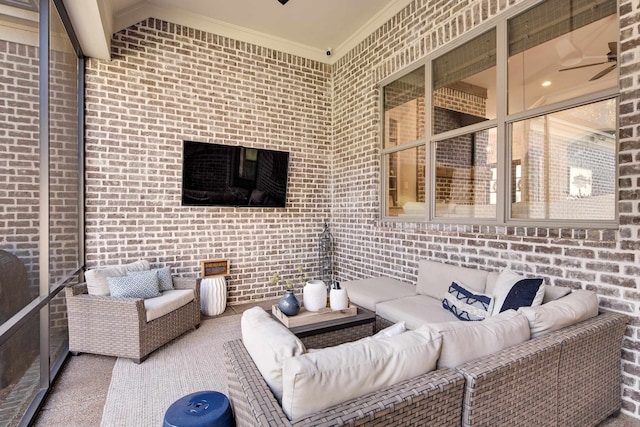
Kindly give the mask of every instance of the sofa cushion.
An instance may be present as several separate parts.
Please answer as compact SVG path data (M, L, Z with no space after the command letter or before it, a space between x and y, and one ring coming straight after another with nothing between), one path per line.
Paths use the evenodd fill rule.
M345 401L428 372L434 369L440 352L441 338L438 334L425 328L409 331L392 337L359 341L326 348L299 356L285 359L283 365L283 387L282 404L284 412L290 419L295 420Z
M425 324L452 321L459 321L451 312L442 308L442 300L423 295L414 295L416 296L402 298L384 302L376 305L376 314L381 317L393 323L405 321L406 328L411 330L416 329Z
M542 304L545 304L551 301L553 301L563 297L571 293L572 292L571 288L559 286L545 286L544 296Z
M442 348L437 367L441 368L446 367L453 368L468 361L491 354L508 347L527 341L530 337L529 323L524 315L518 313L514 310L509 310L478 322L462 322L458 321L427 325L426 327L440 333L442 337Z
M107 277L118 277L125 276L128 272L135 271L142 271L149 270L150 268L149 262L145 260L141 260L127 264L117 265L113 266L101 267L89 270L85 272L85 279L87 286L87 290L90 295L110 295L109 285L107 281Z
M491 315L493 303L493 297L490 295L473 291L468 289L461 283L452 282L442 302L443 308L449 311L459 319L465 321L477 321L482 320Z
M146 320L149 322L170 313L194 300L194 291L190 289L181 289L179 290L171 290L162 292L160 296L144 300L144 304L146 313Z
M441 301L447 292L450 284L455 281L464 283L469 288L478 292L484 292L488 275L487 271L451 265L443 263L426 260L420 260L416 290L418 294L426 295Z
M539 278L527 278L507 269L500 273L495 286L493 293L495 300L492 315L511 309L517 310L518 308L528 306L536 306L542 304L544 296L545 287L543 279Z
M282 398L282 366L285 359L301 355L305 352L304 344L280 322L274 319L264 310L259 307L254 307L244 312L241 318L241 333L243 343L259 371L279 403Z
M415 286L389 277L375 277L352 281L342 282L341 286L347 290L347 294L350 301L359 306L374 312L378 303L407 296L417 295Z
M158 275L159 289L162 293L162 291L174 290L173 284L173 280L171 274L171 269L168 265L167 267L160 268L151 270L149 271L157 271ZM144 274L144 271L130 271L126 274L129 275Z
M404 321L394 324L381 330L372 336L372 338L386 338L398 335L406 331L406 326Z
M131 276L109 277L108 276L107 281L109 285L110 295L114 297L125 298L140 298L144 299L158 297L160 295L157 271L149 271L142 274Z
M517 310L521 313L528 319L532 338L566 327L598 315L598 299L595 292L584 290L576 290L568 295L558 299L536 307L523 307Z

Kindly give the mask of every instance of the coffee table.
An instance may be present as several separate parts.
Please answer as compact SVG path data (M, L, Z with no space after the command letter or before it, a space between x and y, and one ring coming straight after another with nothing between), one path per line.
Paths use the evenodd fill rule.
M367 337L373 335L375 330L375 313L357 306L357 314L353 316L338 318L306 325L291 327L290 331L300 339L307 348L321 348L333 346Z

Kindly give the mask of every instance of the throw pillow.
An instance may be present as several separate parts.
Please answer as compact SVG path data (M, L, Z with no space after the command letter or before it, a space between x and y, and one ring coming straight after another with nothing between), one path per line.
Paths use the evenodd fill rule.
M123 298L140 298L144 299L157 297L161 295L159 291L158 275L158 271L151 271L140 274L114 277L107 277L111 296Z
M372 338L383 338L392 337L400 334L406 331L405 321L401 321L381 330L372 336Z
M446 293L442 302L442 307L454 314L459 319L465 321L477 321L482 320L491 315L493 302L493 299L491 295L475 292L466 288L463 284L452 282L447 293Z
M510 309L516 310L521 307L528 307L541 305L544 297L545 286L542 278L526 278L509 270L505 270L498 276L493 293L494 299L494 306L492 312L492 316Z
M167 267L150 270L151 271L157 271L159 284L159 289L161 292L169 290L174 290L173 284L173 280L171 274L171 269L168 265ZM144 274L148 272L143 271L129 271L126 275L131 275Z

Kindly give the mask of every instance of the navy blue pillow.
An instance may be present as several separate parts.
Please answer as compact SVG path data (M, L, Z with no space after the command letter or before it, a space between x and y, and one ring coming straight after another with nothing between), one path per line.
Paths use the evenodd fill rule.
M530 279L524 279L520 280L513 285L507 294L502 305L499 312L502 312L511 309L516 310L521 307L527 307L531 306L541 285L543 284L543 279L539 278L532 278Z

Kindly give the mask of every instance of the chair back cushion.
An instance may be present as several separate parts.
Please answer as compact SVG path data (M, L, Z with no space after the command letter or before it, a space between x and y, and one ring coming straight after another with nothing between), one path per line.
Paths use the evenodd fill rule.
M128 272L133 271L142 271L151 269L148 260L140 260L127 264L117 265L113 266L101 267L89 270L85 272L85 280L87 284L87 290L90 295L110 295L109 285L107 279L109 277L119 277L127 275Z

